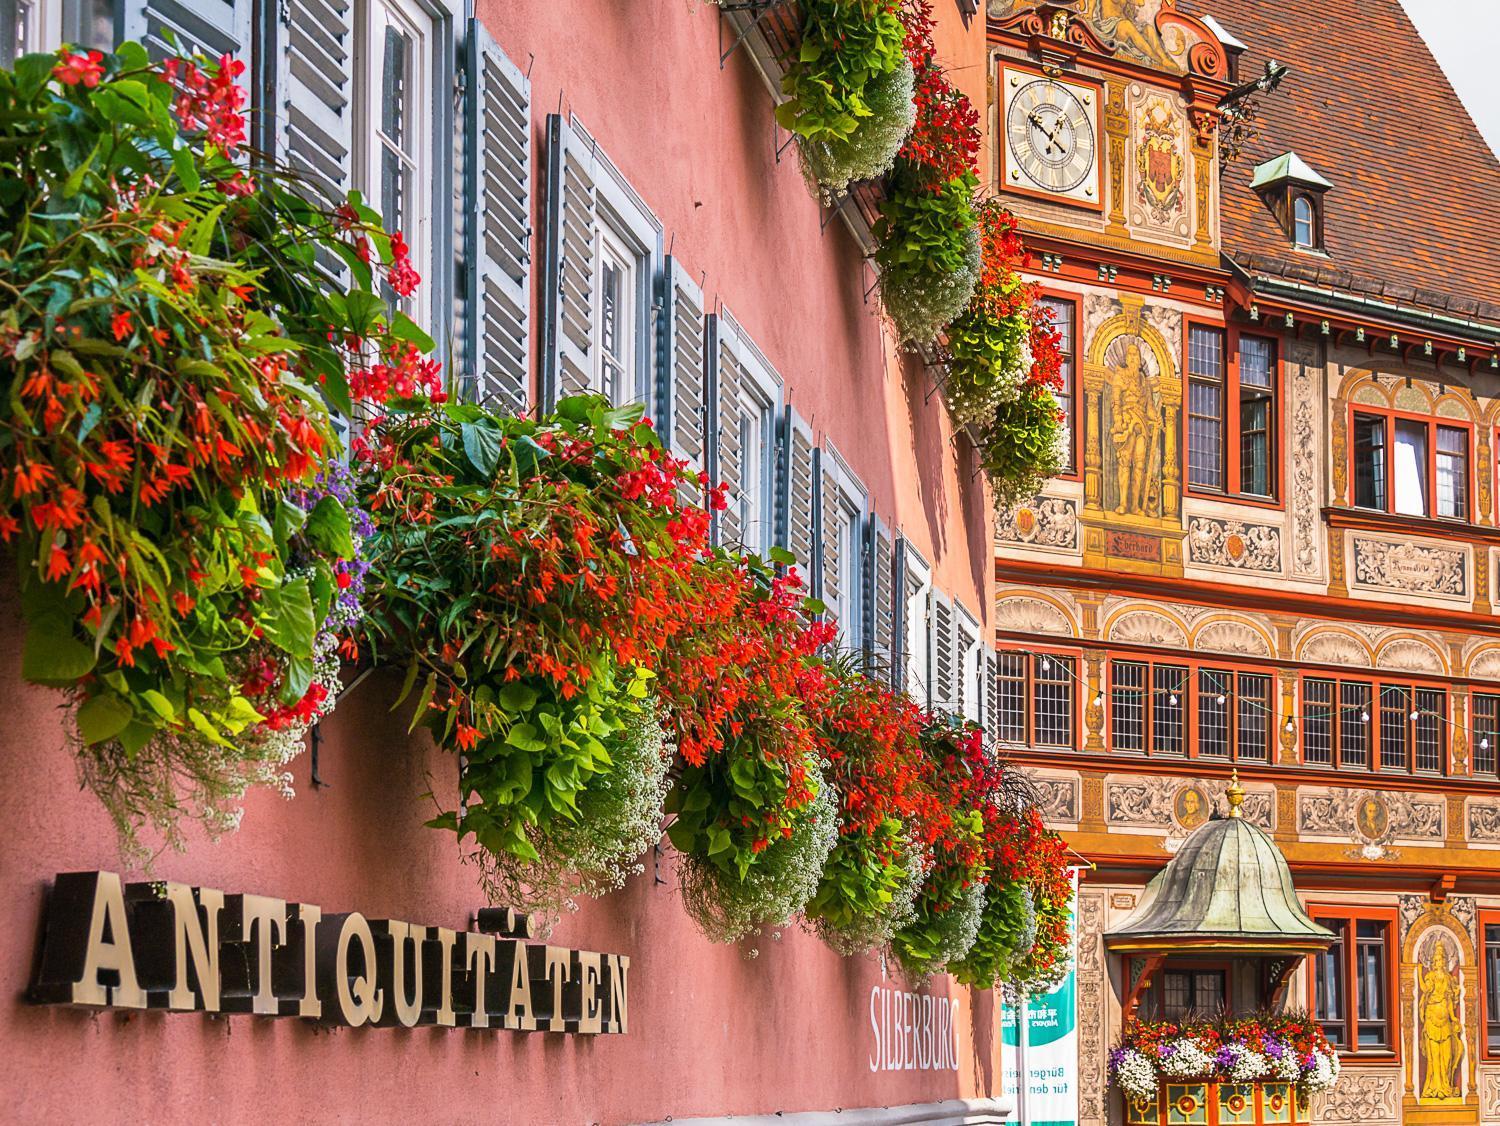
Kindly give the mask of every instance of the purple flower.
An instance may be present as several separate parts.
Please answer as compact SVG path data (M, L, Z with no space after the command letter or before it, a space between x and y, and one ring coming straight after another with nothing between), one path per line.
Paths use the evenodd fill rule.
M1109 1067L1112 1072L1117 1071L1122 1064L1125 1058L1125 1052L1124 1048L1116 1048L1111 1051L1109 1058Z
M1222 1070L1227 1070L1234 1065L1238 1058L1240 1049L1236 1045L1224 1044L1215 1052L1214 1061L1217 1067Z
M1268 1037L1265 1042L1267 1056L1274 1061L1280 1061L1285 1054L1286 1049L1280 1040Z

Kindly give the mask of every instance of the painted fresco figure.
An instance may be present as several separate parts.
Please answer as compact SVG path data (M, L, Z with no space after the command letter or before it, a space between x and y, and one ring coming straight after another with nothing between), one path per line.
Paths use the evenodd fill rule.
M1153 407L1153 398L1145 373L1138 341L1130 341L1125 352L1123 367L1112 374L1113 399L1110 435L1114 448L1117 491L1115 509L1117 513L1145 513L1148 500L1148 475L1161 424Z
M1146 62L1160 61L1160 48L1150 42L1142 28L1150 13L1142 11L1138 0L1094 0L1088 19L1101 34Z
M1463 1053L1463 1047L1458 999L1458 981L1452 973L1448 943L1439 942L1434 945L1429 965L1425 968L1419 961L1416 967L1424 1069L1421 1090L1421 1099L1444 1100L1458 1097L1457 1072Z

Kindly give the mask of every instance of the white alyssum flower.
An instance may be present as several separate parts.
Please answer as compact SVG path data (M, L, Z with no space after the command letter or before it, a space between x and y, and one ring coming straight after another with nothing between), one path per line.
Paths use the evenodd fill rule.
M1280 1058L1272 1061L1272 1070L1275 1078L1289 1082L1296 1082L1302 1078L1302 1069L1293 1050L1288 1047L1283 1052Z
M1229 1070L1229 1077L1236 1082L1255 1082L1265 1079L1271 1070L1271 1062L1267 1056L1247 1048L1238 1048L1236 1060Z
M1308 1093L1319 1093L1331 1089L1337 1081L1341 1068L1340 1062L1335 1054L1318 1051L1313 1053L1313 1068L1305 1074L1303 1082Z
M1126 1048L1115 1074L1116 1083L1127 1097L1142 1099L1152 1099L1157 1092L1158 1078L1156 1069L1149 1058L1134 1048Z
M1174 1078L1194 1078L1209 1074L1213 1067L1213 1058L1198 1040L1189 1038L1178 1043L1169 1051L1164 1051L1160 1064L1163 1073Z

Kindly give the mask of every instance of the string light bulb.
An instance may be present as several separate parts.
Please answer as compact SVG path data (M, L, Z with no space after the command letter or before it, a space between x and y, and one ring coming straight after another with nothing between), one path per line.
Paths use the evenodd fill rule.
M1289 717L1288 717L1285 723L1284 728L1285 732L1289 734L1293 733L1295 729L1293 720Z
M1480 748L1484 750L1488 750L1490 745L1489 737L1483 737L1480 742Z
M1226 702L1226 696L1222 693L1217 696L1216 701L1218 705L1223 706Z
M1174 707L1178 705L1179 700L1177 694L1174 692L1169 695L1169 704Z
M1409 719L1414 722L1418 720L1419 716L1419 712L1417 710L1413 710L1409 715Z
M1361 721L1367 724L1370 720L1370 715L1368 710L1361 710Z

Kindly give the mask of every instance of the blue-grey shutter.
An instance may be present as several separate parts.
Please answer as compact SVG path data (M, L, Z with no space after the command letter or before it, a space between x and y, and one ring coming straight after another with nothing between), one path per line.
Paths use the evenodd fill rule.
M842 629L847 625L846 600L851 596L849 567L852 561L843 558L847 543L846 526L847 514L835 469L834 457L829 450L821 449L817 451L819 493L817 506L818 516L817 525L820 544L818 573L819 581L819 597L827 606L826 617Z
M985 646L983 653L983 682L981 694L981 723L992 741L998 738L999 730L998 726L999 706L998 656L994 646Z
M227 53L248 63L252 38L253 0L124 0L121 25L124 39L142 43L154 59L174 55L202 54L214 60ZM240 81L248 85L248 73ZM176 42L168 43L169 34Z
M778 484L779 532L777 539L794 557L809 591L813 591L816 579L818 542L816 521L817 473L817 457L811 428L789 405L784 411L781 429L781 479Z
M909 628L909 602L907 586L907 555L905 539L898 536L893 546L892 557L892 586L893 608L890 683L893 687L904 690L907 683L908 634Z
M677 259L669 256L665 263L659 345L661 352L656 421L661 435L671 451L698 472L708 468L708 413L709 365L703 292Z
M957 682L954 664L955 644L955 626L952 601L945 595L934 592L931 601L928 650L928 679L930 706L934 712L950 713L956 710L957 702L955 690Z
M878 675L886 676L893 665L896 612L894 543L890 531L876 515L871 514L865 524L865 558L863 590L865 601L866 642L865 649L869 662Z
M547 191L545 271L542 299L544 334L542 361L543 404L550 409L560 397L586 391L591 383L593 363L592 347L598 170L592 141L575 130L560 114L548 116Z
M742 487L745 470L741 428L743 385L749 377L736 347L737 327L720 315L712 315L709 337L712 343L712 364L714 368L714 392L711 417L714 483L724 485L727 507L716 514L716 542L725 546L741 545L744 536Z
M458 317L463 341L466 393L481 403L512 413L525 413L529 404L529 379L532 239L531 94L529 80L504 54L478 20L470 20L467 44L470 88L465 126L466 170L464 230L465 279Z
M278 159L290 168L317 203L333 206L343 201L352 186L353 138L353 0L286 0L277 6L280 49L276 55L275 140ZM332 272L342 273L342 265L332 258L323 265Z

